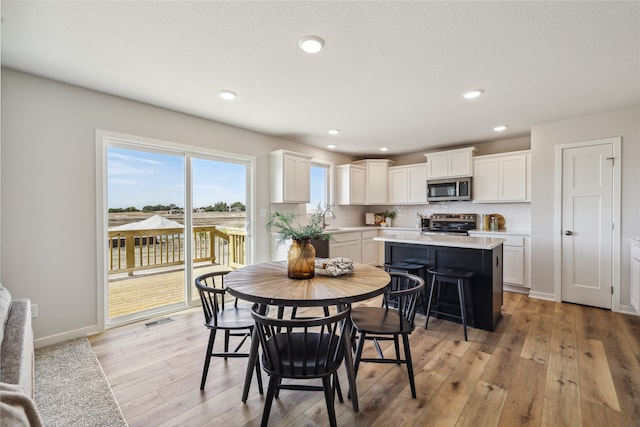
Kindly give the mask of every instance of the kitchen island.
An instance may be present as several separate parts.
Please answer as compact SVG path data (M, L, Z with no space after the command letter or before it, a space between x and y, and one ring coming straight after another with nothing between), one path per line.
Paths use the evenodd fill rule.
M396 262L406 262L424 265L425 269L422 274L426 276L426 269L432 267L458 269L474 272L474 276L470 280L471 303L474 309L475 327L483 330L494 331L501 316L503 276L503 245L504 239L487 237L475 237L448 235L429 235L416 232L377 237L373 240L385 242L385 263ZM457 303L457 293L454 286L448 286L444 289L443 301L451 303L454 308ZM429 292L430 280L424 276L427 283L425 290ZM458 314L453 307L451 314ZM453 320L445 316L446 320Z

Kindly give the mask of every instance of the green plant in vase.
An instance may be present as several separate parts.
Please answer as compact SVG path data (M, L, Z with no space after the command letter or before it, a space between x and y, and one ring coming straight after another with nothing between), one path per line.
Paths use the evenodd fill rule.
M392 225L392 220L396 218L397 212L394 210L390 210L392 211L385 210L384 214L386 226L389 227Z
M313 239L331 240L332 234L323 233L322 222L322 212L317 212L312 215L308 224L302 226L297 220L297 215L293 212L289 212L283 213L276 211L268 214L266 226L269 231L274 231L279 245L291 239L292 243L288 253L288 277L295 279L308 279L314 277L315 273L315 249L309 240Z

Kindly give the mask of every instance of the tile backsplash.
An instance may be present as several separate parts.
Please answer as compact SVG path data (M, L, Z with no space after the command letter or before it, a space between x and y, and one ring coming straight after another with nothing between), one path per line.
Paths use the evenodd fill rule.
M416 227L416 214L427 216L438 213L475 213L479 215L486 214L501 214L505 219L506 230L529 231L531 228L531 207L530 203L506 203L484 204L476 203L455 201L457 202L437 202L426 205L402 206L394 206L393 209L398 213L393 223L393 227ZM391 208L387 206L387 211Z

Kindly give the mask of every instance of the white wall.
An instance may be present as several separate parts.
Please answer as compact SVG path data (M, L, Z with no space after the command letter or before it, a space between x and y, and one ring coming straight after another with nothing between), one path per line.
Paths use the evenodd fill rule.
M554 258L554 237L553 233L555 176L554 172L555 150L556 145L618 136L622 136L622 163L621 240L620 305L629 305L629 259L630 245L629 238L640 235L640 107L636 107L536 125L532 127L531 139L533 180L532 185L532 292L554 297L554 275L555 263L559 261Z
M349 163L349 157L240 129L200 118L2 68L2 103L1 214L2 282L16 298L29 298L39 306L39 317L33 320L35 336L40 342L61 340L95 331L97 322L96 207L95 133L97 129L256 157L256 213L261 208L269 210L269 151L282 148L308 154L336 164ZM256 262L268 261L270 252L270 244L263 219L256 217Z

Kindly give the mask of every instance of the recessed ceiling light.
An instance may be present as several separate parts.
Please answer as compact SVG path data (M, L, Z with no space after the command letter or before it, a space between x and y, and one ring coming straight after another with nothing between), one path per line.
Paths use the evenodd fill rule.
M340 133L341 131L338 129L332 129L327 132L332 135L336 135Z
M235 92L228 90L222 90L219 92L219 96L223 99L228 100L232 100L236 99L237 95Z
M463 94L463 97L467 99L473 99L479 97L483 92L484 91L480 89L476 89L476 90L469 91Z
M501 125L497 126L492 129L497 132L501 132L507 129L507 126Z
M329 144L327 147L330 149L335 149L336 147L336 145L334 144Z
M322 50L325 41L321 38L316 36L307 36L300 39L298 45L304 52L314 54L312 53L317 53Z
M389 148L387 147L381 147L379 150L383 152L385 152L389 150Z

